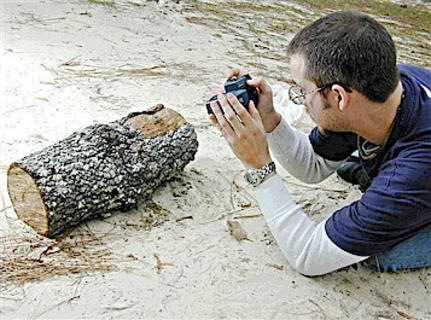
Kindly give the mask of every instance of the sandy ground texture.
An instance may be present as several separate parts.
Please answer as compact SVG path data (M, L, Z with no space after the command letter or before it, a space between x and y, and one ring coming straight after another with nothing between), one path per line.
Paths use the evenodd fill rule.
M286 101L283 80L289 76L288 63L283 57L283 49L293 34L272 28L266 35L254 31L258 28L268 28L284 13L268 11L265 22L244 29L241 21L224 21L223 25L203 10L197 11L197 2L129 1L47 1L1 1L2 71L1 116L1 185L2 207L0 223L0 319L138 319L267 318L288 319L431 319L431 269L396 274L374 273L360 265L318 278L307 278L294 271L287 263L265 224L251 190L242 179L243 169L216 129L209 124L203 104L211 94L211 88L221 84L228 68L239 67L267 77L276 90L277 107L297 127L306 132L312 127L309 119ZM6 191L6 169L11 162L51 144L88 125L116 120L130 112L146 109L160 102L179 112L196 128L200 146L195 160L187 166L183 175L158 189L152 200L127 213L115 213L101 221L88 221L58 242L40 238L16 218ZM305 185L280 170L294 198L314 220L319 221L331 214L334 210L359 198L361 192L333 176L319 185ZM247 239L239 242L229 232L227 220L237 220L247 233ZM285 2L285 12L293 12L298 6ZM243 10L238 6L232 6L232 10ZM181 220L186 215L194 218Z

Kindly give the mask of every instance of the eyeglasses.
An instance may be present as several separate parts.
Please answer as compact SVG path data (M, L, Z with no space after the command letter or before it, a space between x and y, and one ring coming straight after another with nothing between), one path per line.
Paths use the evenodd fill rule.
M322 86L318 88L305 92L304 91L304 90L297 85L293 83L291 87L290 87L288 91L289 99L293 102L298 105L303 105L305 102L306 96L313 93L319 92L330 87L335 84L339 84L343 86L347 92L351 93L352 91L351 89L344 85L339 83L340 82L334 82Z

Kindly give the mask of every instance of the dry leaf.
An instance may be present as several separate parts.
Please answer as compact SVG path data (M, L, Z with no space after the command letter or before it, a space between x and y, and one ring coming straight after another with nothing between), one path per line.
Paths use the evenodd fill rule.
M247 235L245 231L241 226L238 221L233 221L229 220L227 222L229 229L230 233L239 241L247 239Z
M285 268L284 267L283 265L272 264L268 264L268 266L273 267L281 271Z
M414 317L409 315L402 311L396 310L397 313L402 317L406 319L414 319Z
M127 254L129 255L125 256L134 260L138 260L138 259L135 255L131 254Z
M80 15L87 15L88 17L92 17L92 14L89 12L81 12Z
M244 202L246 203L241 203L240 202L239 207L243 208L247 208L251 206L251 202Z

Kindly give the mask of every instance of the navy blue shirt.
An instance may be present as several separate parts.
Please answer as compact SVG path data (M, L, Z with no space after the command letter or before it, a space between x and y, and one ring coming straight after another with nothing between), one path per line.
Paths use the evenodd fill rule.
M362 165L373 181L361 199L335 212L327 221L325 226L328 236L337 246L350 253L362 256L369 256L390 250L393 246L412 236L431 223L431 71L410 65L399 65L400 76L404 91L404 95L387 142L374 156L367 159L360 157ZM362 144L367 143L364 139L351 132L329 132L324 136L315 127L310 134L309 138L315 152L325 158L331 160L344 160Z

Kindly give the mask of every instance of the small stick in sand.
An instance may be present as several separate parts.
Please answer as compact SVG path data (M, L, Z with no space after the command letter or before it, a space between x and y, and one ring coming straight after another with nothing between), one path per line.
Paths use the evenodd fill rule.
M232 218L234 219L244 219L255 218L260 217L263 215L260 213L258 214L249 215L241 216L236 216Z
M268 266L275 268L281 271L285 268L284 267L283 265L272 264L268 264Z
M247 235L245 231L241 226L238 221L234 221L229 220L227 223L231 234L239 241L241 241L247 239Z
M171 263L162 263L160 259L160 255L158 253L154 253L153 255L156 259L157 262L156 267L158 271L159 274L160 272L163 268L163 266L173 266L173 264Z
M175 222L179 222L187 219L193 219L193 216L182 216L184 217L180 217L174 220L177 221Z
M246 202L244 203L240 203L239 206L241 208L247 208L251 206L251 202Z

